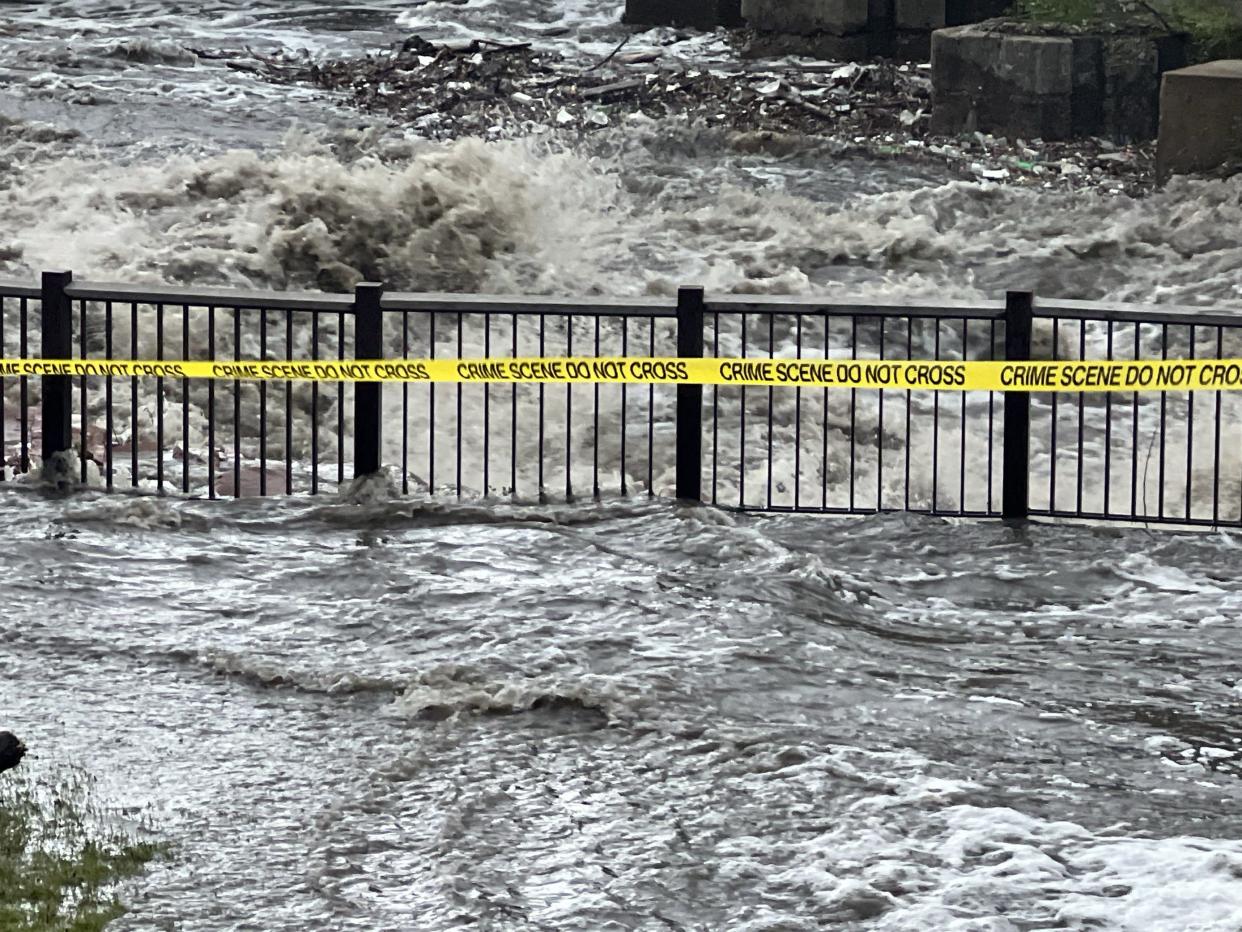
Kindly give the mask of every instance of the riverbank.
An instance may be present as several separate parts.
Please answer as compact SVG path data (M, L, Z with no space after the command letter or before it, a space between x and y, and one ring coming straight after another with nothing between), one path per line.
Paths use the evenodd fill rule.
M673 54L647 50L627 54L623 44L613 54L590 63L520 43L473 41L436 44L415 35L396 48L356 57L315 60L281 54L232 59L229 67L253 71L278 84L316 88L421 136L442 141L471 136L494 139L556 134L573 139L637 120L669 121L723 130L733 148L781 155L812 147L840 155L941 166L950 177L1039 189L1141 195L1154 188L1154 144L1118 145L1096 138L1066 142L1012 140L976 133L956 137L930 133L931 87L929 66L881 60L867 63L785 60L691 64Z
M116 815L103 808L96 795L93 776L79 769L70 767L49 775L26 766L0 778L0 928L8 932L99 932L126 911L117 895L120 883L141 873L161 849L155 844L137 841L128 830L118 827Z

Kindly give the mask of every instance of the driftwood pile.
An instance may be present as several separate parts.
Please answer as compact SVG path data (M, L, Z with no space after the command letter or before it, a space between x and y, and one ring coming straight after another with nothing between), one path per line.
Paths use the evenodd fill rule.
M900 115L912 105L921 110L930 98L930 84L922 69L889 65L833 65L781 76L765 69L709 65L698 68L663 63L659 52L627 53L621 48L599 62L584 64L523 43L511 44L476 41L436 45L414 35L394 50L361 58L313 62L277 57L258 59L268 79L282 83L306 83L347 94L355 105L416 126L438 139L485 134L497 128L508 134L530 125L598 130L633 112L656 118L679 116L739 130L821 135L828 132L870 135L910 125Z
M959 137L932 137L927 130L932 88L928 66L882 61L861 64L762 62L693 65L657 51L627 52L623 46L599 61L583 63L528 44L480 41L437 44L414 35L396 48L363 57L318 61L279 54L226 62L281 84L309 84L344 96L360 110L380 114L433 140L466 137L504 138L551 132L582 134L603 131L639 114L658 120L675 119L755 137L813 137L834 143L839 151L942 163L961 177L1050 188L1098 188L1115 193L1136 193L1151 186L1151 146L1117 146L1100 139L1065 143L998 139L981 134Z

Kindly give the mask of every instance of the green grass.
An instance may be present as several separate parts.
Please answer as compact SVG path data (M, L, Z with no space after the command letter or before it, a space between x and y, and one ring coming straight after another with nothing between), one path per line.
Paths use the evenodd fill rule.
M1242 57L1242 0L1018 0L1016 9L1020 16L1034 21L1083 26L1104 23L1133 23L1171 29L1189 34L1190 39L1190 57L1192 61L1204 61L1219 58Z
M1093 21L1104 13L1104 8L1115 6L1108 0L1102 3L1095 0L1019 0L1018 11L1026 18L1041 22L1053 22L1080 25Z
M1176 28L1183 29L1191 35L1192 57L1196 60L1207 60L1242 57L1242 0L1180 0L1171 4L1173 15L1171 20Z
M141 873L147 863L163 851L160 845L136 840L135 835L150 833L150 826L127 826L98 802L94 778L78 768L67 768L49 776L34 775L27 765L0 776L0 932L98 932L125 911L118 897L120 883Z

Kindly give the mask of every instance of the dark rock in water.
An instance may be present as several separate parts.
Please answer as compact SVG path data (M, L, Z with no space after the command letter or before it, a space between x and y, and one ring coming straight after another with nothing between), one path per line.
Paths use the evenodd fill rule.
M11 732L0 732L0 773L16 767L21 761L27 752L25 745Z
M439 48L430 42L417 35L413 35L404 41L400 49L404 53L428 56L434 56L438 54Z

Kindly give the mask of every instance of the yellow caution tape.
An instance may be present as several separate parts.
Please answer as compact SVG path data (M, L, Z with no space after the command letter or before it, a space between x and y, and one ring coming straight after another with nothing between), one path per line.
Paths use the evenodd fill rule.
M1047 362L819 360L774 359L612 358L569 358L424 359L367 361L153 361L0 359L0 376L158 377L178 379L356 382L685 384L739 386L962 391L1079 392L1219 391L1242 389L1242 359L1202 360Z

